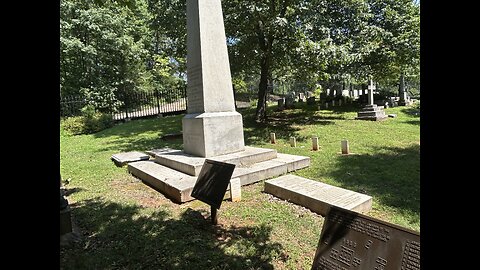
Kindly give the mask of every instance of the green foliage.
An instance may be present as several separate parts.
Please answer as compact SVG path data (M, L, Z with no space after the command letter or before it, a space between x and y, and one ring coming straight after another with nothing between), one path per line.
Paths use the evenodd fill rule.
M252 1L223 1L226 32L229 39L229 50L233 74L258 74L265 73L269 80L285 85L292 85L299 81L306 85L308 89L314 89L316 83L320 82L325 88L338 89L345 83L363 84L373 76L375 81L381 81L385 84L394 82L398 85L398 79L401 72L407 72L406 76L418 76L419 44L419 6L408 0L356 0L268 1ZM259 86L259 91L264 91L266 86L264 82L263 88Z
M95 88L81 88L80 93L84 96L87 101L87 103L91 107L101 112L109 113L110 112L116 112L123 104L123 102L119 101L115 94L116 90L115 88L106 86L102 86Z
M185 83L181 74L176 73L185 61L181 59L174 61L166 52L166 47L162 44L171 44L163 34L166 30L155 23L156 16L162 16L163 12L151 5L151 1L143 0L115 1L73 0L60 0L60 86L62 95L81 95L100 112L116 112L122 105L123 96L138 92L156 89L164 93L168 100L172 100L174 95L169 94L172 89L183 89ZM164 7L163 3L159 3L160 7Z
M95 107L92 105L88 105L81 109L82 114L81 116L69 117L62 120L61 125L64 130L69 134L72 135L89 134L97 132L113 126L113 120L110 114L107 114L95 111Z
M322 87L321 85L317 85L314 90L314 95L316 98L320 98L320 94L321 94L323 90L322 91Z
M85 117L83 116L75 116L73 117L69 117L62 120L61 123L62 128L66 131L67 134L73 135L77 135L85 133L85 126L84 121L85 123Z
M421 109L420 104L420 100L416 100L411 107L414 109L420 110Z
M393 88L397 85L400 75L404 74L406 81L418 81L420 53L420 4L410 0L300 0L280 1L231 0L222 2L231 70L237 92L256 90L259 103L265 103L269 85L289 85L291 89L300 83L308 90L313 91L319 82L324 88L337 89L346 84L364 84L372 76L375 81ZM122 105L120 95L156 89L171 100L176 97L171 91L185 89L186 61L186 0L138 0L116 1L78 0L60 0L60 85L62 95L81 94L98 110L104 112L118 110ZM418 83L406 87L412 93L419 93L420 89Z
M234 88L236 93L248 93L247 83L243 80L237 77L234 77L232 80L233 88Z

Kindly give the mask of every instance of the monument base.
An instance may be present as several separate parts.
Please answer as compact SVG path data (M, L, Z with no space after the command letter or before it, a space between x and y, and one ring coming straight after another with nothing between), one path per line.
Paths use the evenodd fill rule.
M375 104L371 105L368 105L363 108L362 111L358 112L357 114L358 116L354 119L359 120L381 121L388 118L385 114L383 106L378 106Z
M243 151L245 149L244 140L242 115L237 112L217 112L213 113L187 114L182 120L183 136L184 152L195 156L204 157L210 157Z
M398 106L408 106L412 105L412 102L409 100L399 100L398 102Z
M167 197L178 203L186 202L195 199L190 195L197 179L198 173L201 169L206 159L207 158L194 157L177 150L160 153L154 153L155 160L135 162L128 164L128 171L148 185L162 193ZM308 157L277 153L275 150L271 149L258 148L246 146L244 151L236 153L213 157L208 159L234 164L236 165L235 169L231 178L238 178L241 186L255 183L262 180L278 176L310 166L310 158ZM153 150L149 152L158 152Z

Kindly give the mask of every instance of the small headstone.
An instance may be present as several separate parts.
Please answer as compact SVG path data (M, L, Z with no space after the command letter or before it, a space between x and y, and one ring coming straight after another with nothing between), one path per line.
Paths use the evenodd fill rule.
M241 201L241 185L240 178L236 177L238 178L232 178L230 181L230 195L232 202L236 202Z
M348 140L342 140L341 144L342 154L347 154L347 156L350 152L349 151L349 147Z
M335 107L335 100L332 100L332 107Z
M339 102L339 106L342 106L342 99L340 99Z
M318 137L312 137L312 150L317 151L319 147L318 144Z
M325 104L325 109L328 109L329 105L329 103L327 101Z
M296 147L296 138L294 137L290 137L290 143L291 147Z
M275 133L270 133L270 140L271 144L276 144L276 138Z
M313 264L311 269L343 269L347 270L362 269L401 269L420 270L420 235L419 233L400 226L382 221L378 219L337 207L331 206L327 216L326 216L315 255Z
M305 97L304 93L299 93L298 99L299 97L299 102L304 102L305 101Z
M397 114L388 114L388 117L392 118L396 118L397 116Z

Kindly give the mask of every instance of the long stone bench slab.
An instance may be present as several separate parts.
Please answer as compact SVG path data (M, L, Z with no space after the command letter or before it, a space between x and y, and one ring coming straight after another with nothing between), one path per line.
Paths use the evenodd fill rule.
M298 204L324 216L327 214L330 205L334 205L346 209L361 213L365 213L371 210L372 204L372 197L367 195L348 190L305 178L294 175L284 175L277 178L265 181L264 191L282 199L287 200L293 203Z

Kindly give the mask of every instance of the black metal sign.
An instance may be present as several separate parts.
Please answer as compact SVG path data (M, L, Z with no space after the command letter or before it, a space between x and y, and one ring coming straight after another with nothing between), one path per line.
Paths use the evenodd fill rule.
M313 264L312 269L331 270L348 270L352 269L359 270L415 270L420 269L420 233L367 216L338 207L332 206L325 220Z
M211 160L206 159L201 170L191 194L191 196L204 202L208 204L217 209L219 209L222 202L235 167L234 164L227 163Z

